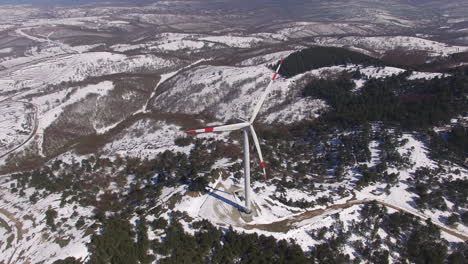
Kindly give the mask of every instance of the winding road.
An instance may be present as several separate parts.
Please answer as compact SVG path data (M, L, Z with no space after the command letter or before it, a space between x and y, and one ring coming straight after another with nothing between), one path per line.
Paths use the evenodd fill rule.
M437 226L440 230L458 238L464 241L468 241L468 234L457 230L445 225L442 223L414 210L409 210L393 204L388 203L387 201L376 199L355 200L354 198L343 203L330 205L325 208L310 210L291 215L283 220L262 224L250 224L245 217L241 217L241 215L235 206L228 202L230 198L234 202L234 196L231 189L226 189L222 182L218 181L213 186L212 191L206 194L206 199L199 209L199 217L204 217L209 216L217 219L210 219L223 225L232 225L247 229L258 229L270 232L278 232L285 233L298 227L303 221L307 220L354 206L374 202L378 204L395 210L399 212L410 214L423 220L431 219L433 224ZM214 214L207 214L211 211ZM254 212L257 209L253 208ZM207 206L212 208L207 208Z
M39 123L38 120L38 106L35 104L26 101L16 100L4 100L0 102L0 103L17 102L25 104L30 106L34 109L33 118L34 118L33 123L33 128L30 134L23 142L4 153L0 154L0 159L2 159L25 145L36 135L38 128Z
M28 105L34 109L33 118L33 128L29 136L21 143L4 153L0 153L0 159L2 159L21 148L34 138L37 132L39 124L38 117L38 107L37 105L27 101L16 99L14 98L20 98L18 97L26 91L22 91L24 92L19 92L1 100L0 101L0 105L1 105L13 102L22 103ZM36 59L20 64L15 65L0 71L0 77L7 77L15 71L28 66L32 65L55 58L66 56L70 55L70 53L78 53L74 50L70 51L63 49L66 54L58 54L44 57ZM48 37L43 39L32 36L22 31L24 29L29 29L27 28L18 28L15 32L19 35L27 38L37 42L52 42ZM60 46L64 46L61 42L54 42L55 44Z
M287 218L283 220L271 223L265 224L245 224L243 227L247 229L253 229L255 228L267 231L280 232L286 232L295 227L294 225L303 221L329 213L334 211L351 207L357 205L365 204L373 202L400 212L410 214L424 220L430 219L430 217L400 207L386 202L374 199L367 200L354 200L341 204L335 204L327 207L323 209L317 209L309 211L304 212ZM468 241L468 235L440 223L431 219L433 224L443 231L460 239L464 241Z

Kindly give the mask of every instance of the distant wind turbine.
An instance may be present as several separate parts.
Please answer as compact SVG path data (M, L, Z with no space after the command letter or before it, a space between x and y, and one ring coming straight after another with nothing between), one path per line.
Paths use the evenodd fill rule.
M196 133L219 132L242 130L244 139L243 143L244 159L244 172L245 184L244 188L245 198L245 207L244 209L246 213L251 213L250 190L250 164L249 141L248 133L250 132L254 142L262 167L265 180L267 180L266 169L265 162L264 162L257 135L254 129L253 124L266 98L266 97L270 92L272 84L277 77L281 66L285 58L283 58L277 68L271 80L263 94L261 96L255 107L252 115L249 121L243 120L244 122L235 124L206 128L187 131L187 133Z

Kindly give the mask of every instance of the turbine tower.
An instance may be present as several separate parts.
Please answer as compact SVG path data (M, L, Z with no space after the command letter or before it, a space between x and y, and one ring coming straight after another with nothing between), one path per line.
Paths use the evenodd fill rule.
M254 129L253 124L267 96L270 92L272 84L277 77L281 66L284 60L284 57L280 62L277 68L266 89L255 106L253 113L249 121L247 121L240 123L215 127L206 128L187 131L187 133L199 133L220 132L242 130L243 132L243 140L244 162L244 183L245 205L244 210L247 214L251 212L250 189L250 163L249 142L249 138L248 134L250 133L253 139L255 147L259 157L265 180L267 180L266 169L265 162L264 162L257 135Z

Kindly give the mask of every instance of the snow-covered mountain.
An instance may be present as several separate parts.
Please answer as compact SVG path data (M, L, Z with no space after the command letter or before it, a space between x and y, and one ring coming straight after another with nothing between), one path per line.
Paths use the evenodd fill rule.
M468 123L466 93L468 55L467 6L464 1L301 1L165 1L130 3L112 2L77 4L0 3L0 238L0 263L306 263L417 263L421 258L433 263L463 263L467 256L468 225L466 140ZM235 132L189 136L183 131L248 119L281 59L286 57L281 74L274 83L255 124L268 168L266 182L260 174L260 165L252 149L252 189L253 213L248 215L239 210L244 201L240 134Z

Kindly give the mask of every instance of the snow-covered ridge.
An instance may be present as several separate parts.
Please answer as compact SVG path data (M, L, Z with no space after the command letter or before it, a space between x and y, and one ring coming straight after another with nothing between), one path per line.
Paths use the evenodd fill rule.
M263 92L273 73L265 64L275 62L290 51L285 51L259 57L263 63L257 66L232 67L224 66L199 66L182 73L173 77L166 85L172 87L161 94L152 102L153 110L165 112L196 114L207 111L218 119L226 121L237 118L248 118L256 101ZM407 70L393 67L382 67L355 65L341 65L315 69L288 79L279 78L273 83L272 90L261 111L265 116L260 118L267 122L291 123L299 120L316 118L319 113L326 108L326 104L320 100L302 99L298 98L298 89L301 89L298 81L308 76L319 78L326 78L344 72L360 71L364 79L360 80L355 80L357 89L361 88L369 78L383 78L401 74ZM430 79L444 76L444 74L436 73L413 72L407 79ZM241 65L255 64L256 60L242 62ZM287 98L292 99L287 106L283 103Z
M304 22L297 22L289 23L281 27L277 32L269 34L271 38L281 40L289 39L293 39L312 36L322 35L337 34L355 34L357 35L366 34L366 30L358 25L351 23L344 23L308 22L302 21Z
M66 107L76 104L78 110L108 105L105 99L85 106L81 104L91 94L103 99L117 91L112 81L64 89L68 84L51 91L51 84L80 81L109 74L150 72L162 76L145 105L135 113L160 112L213 114L217 121L211 124L221 124L230 119L249 117L255 104L274 73L267 67L301 47L290 44L303 37L343 34L347 36L354 34L368 36L376 28L370 23L360 23L361 17L352 18L352 22L294 22L278 26L272 24L273 31L249 34L212 32L202 34L156 33L171 30L185 32L183 24L212 23L211 17L162 14L162 7L170 9L177 1L162 1L141 9L136 7L74 8L54 9L48 14L57 18L30 19L44 15L41 10L26 6L1 6L0 21L7 21L0 30L9 30L23 41L34 44L26 49L23 57L7 57L22 50L16 47L0 48L0 101L21 90L14 99L28 98L37 108L38 130L29 147L38 145L41 155L45 129L60 117ZM7 228L0 227L0 259L14 263L41 262L47 263L70 256L85 259L89 253L86 246L90 238L84 230L75 228L77 217L73 216L74 210L90 220L93 208L85 208L71 202L60 208L60 195L51 195L34 204L27 199L35 190L27 189L24 197L10 193L12 186L0 177L0 219L7 223ZM240 219L237 210L208 195L199 194L197 198L185 193L186 185L163 189L160 201L164 205L172 196L181 195L181 200L162 217L168 217L174 211L183 211L196 220L207 219L222 228L232 224L237 231L272 235L278 239L294 239L306 252L321 242L311 236L311 230L331 226L339 221L349 224L359 220L360 202L347 208L328 211L318 216L294 222L285 232L261 229L265 226L297 217L308 210L323 210L327 206L289 206L275 198L277 191L275 184L254 179L252 184L255 191L252 196L259 210L250 222ZM328 107L323 100L298 96L302 80L309 78L326 78L342 72L359 70L364 78L355 81L357 93L369 78L382 78L403 73L405 69L356 65L340 65L313 70L289 79L277 78L261 112L260 121L279 125L317 118ZM103 156L151 158L166 150L189 154L193 145L182 147L175 144L176 139L186 134L170 120L140 119L116 134L109 133L109 142L100 150ZM444 56L468 49L461 46L452 46L424 39L431 36L420 35L420 37L369 37L319 38L318 45L352 46L362 52L383 53L394 48L403 47L413 50L424 50L435 56ZM400 184L390 187L389 195L381 191L388 186L378 183L356 191L354 198L366 201L373 199L394 205L419 215L430 216L436 223L450 214L439 210L421 212L411 206L416 195L410 191L410 177L414 170L401 169ZM332 204L345 204L352 196L338 197L334 190L339 184L324 184L310 189L288 188L282 193L286 200L314 202L317 197L333 196ZM200 60L186 67L190 63L177 59L191 56L194 60L239 51L246 54L263 54L272 42L272 49L282 48L284 41L286 50L247 59L234 66L197 65ZM0 145L22 139L9 131L29 132L22 125L28 118L26 106L12 103L7 112L0 111L0 118L9 115L8 128L0 127ZM402 154L411 153L409 158L416 168L422 166L433 167L435 163L429 158L427 146L414 135L404 134L402 138L409 141L397 150ZM102 44L72 46L56 40L68 29L76 30L76 40L80 40L79 29L106 35ZM372 8L363 11L373 22L408 27L419 23ZM49 232L44 219L48 205L60 212L57 218L64 218L61 232ZM232 191L243 185L242 181L228 175L227 179L220 178L210 187ZM360 176L351 168L346 168L343 185L349 191ZM371 140L372 159L366 165L372 166L379 163L381 152L378 140ZM440 73L413 72L407 79L430 79L445 76ZM212 168L226 169L238 161L220 157ZM119 123L104 126L97 120L90 127L99 134L107 131ZM227 141L227 133L203 134L195 137ZM137 32L140 22L158 25L141 35ZM219 196L241 204L241 195L233 195L219 191ZM59 157L70 162L84 158L68 151ZM126 90L120 95L126 101L135 96L136 92ZM357 256L356 252L348 243L342 250L352 256ZM145 55L125 55L136 49L142 49ZM296 174L294 161L290 169L285 169L285 174ZM149 230L150 239L161 239L161 235ZM135 36L135 39L111 38L122 34ZM188 222L180 220L187 232L193 232ZM105 52L89 52L100 45ZM308 163L316 157L306 157L299 162ZM388 234L379 229L377 234L384 239ZM365 239L353 236L353 241L366 243ZM467 227L459 226L457 230L468 234ZM462 169L459 178L467 177L467 171ZM39 33L57 27L57 32ZM104 113L96 111L89 120ZM127 184L131 184L135 178L130 174ZM150 215L147 220L153 220L158 216ZM166 90L154 100L150 100L162 91ZM397 172L396 168L390 168L388 172ZM297 180L288 175L287 181ZM128 44L117 44L123 39ZM460 242L455 237L449 242ZM112 43L110 49L103 43ZM309 180L316 176L305 175Z
M125 52L130 50L141 49L153 50L170 51L183 50L181 49L196 50L201 49L205 47L210 47L214 45L213 43L208 43L199 39L203 36L199 34L166 33L162 33L155 36L156 40L146 41L144 43L134 44L117 44L110 47L113 51Z
M297 50L288 50L286 51L281 51L273 53L262 55L247 59L239 63L238 66L249 66L264 65L276 63L278 60L278 58L285 58L291 54L292 53L296 51Z
M244 36L214 36L198 34L167 33L166 33L156 35L156 40L147 41L147 42L136 44L117 44L110 47L115 51L124 52L131 50L140 49L157 50L164 51L189 50L193 51L205 48L210 48L220 44L235 48L249 48L258 43L265 41L265 39L260 37Z
M178 75L169 80L167 85L173 87L161 94L153 101L153 109L159 111L190 114L199 113L208 110L218 118L223 120L227 120L235 118L247 118L251 113L254 104L263 92L273 73L270 69L262 66L236 67L218 66L200 66ZM289 86L293 80L278 79L273 85L273 91L262 112L269 108L281 103L286 95ZM280 97L274 99L270 98L275 94Z
M359 70L363 76L367 79L376 78L374 79L379 79L401 74L407 70L399 68L387 66L381 67L372 66L354 65L350 64L348 65L341 65L337 66L325 67L318 69L312 70L302 74L303 75L311 75L315 76L319 78L325 78L329 76L337 73L346 72L351 72ZM441 73L423 72L419 72L415 71L406 79L410 80L423 79L429 80L427 79L441 78L448 75Z
M136 72L144 70L160 70L173 67L178 63L178 59L165 59L152 55L142 55L128 56L121 54L106 52L88 52L90 53L75 54L51 58L48 60L30 64L18 68L10 66L11 61L7 61L0 63L0 65L9 68L9 75L2 78L12 81L8 87L4 87L4 91L15 90L20 86L28 86L32 88L37 88L49 84L58 84L64 81L81 81L89 77L106 75L125 72Z
M406 36L396 36L374 37L365 37L353 36L351 37L334 38L332 37L321 37L315 38L316 44L323 45L348 46L360 48L375 51L382 54L389 50L392 50L401 47L410 50L418 50L427 51L430 55L437 56L446 56L455 53L468 51L468 47L462 46L455 46L439 42L416 37Z
M255 44L259 43L259 42L263 41L263 39L255 37L234 36L230 35L231 36L210 36L199 39L212 42L221 43L231 47L242 48L247 48L255 46Z

